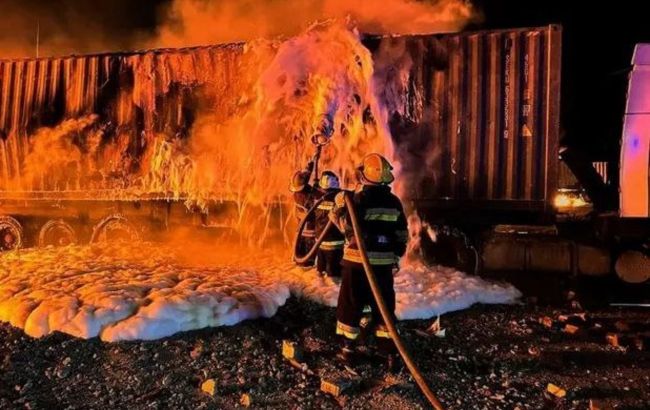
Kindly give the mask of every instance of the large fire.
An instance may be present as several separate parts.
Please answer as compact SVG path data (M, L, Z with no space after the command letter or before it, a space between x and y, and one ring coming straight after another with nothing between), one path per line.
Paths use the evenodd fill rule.
M277 203L288 200L288 180L294 171L304 166L313 153L312 135L326 134L332 142L324 149L319 168L337 171L349 189L355 184L353 169L365 154L376 151L392 158L400 171L389 127L389 116L414 111L408 104L419 101L407 84L411 63L402 38L383 38L374 55L363 43L354 20L338 18L315 23L294 37L182 50L153 51L123 56L109 55L5 63L0 83L0 193L9 197L37 192L115 201L157 199L184 201L192 209L208 208L211 203L229 201L237 204L236 228L253 249L241 247L243 241L223 240L217 246L187 242L193 236L187 231L170 233L171 244L183 243L182 252L173 252L165 245L117 244L38 249L0 254L0 320L9 321L36 337L57 330L83 337L101 336L105 340L161 337L183 330L234 323L245 318L272 315L292 292L332 305L336 301L337 286L314 273L290 267L287 243L264 241L272 227L281 227L286 241L294 234L289 227L294 215L274 212ZM425 317L478 302L509 302L519 295L513 288L493 286L450 269L428 267L411 257L396 280L400 318ZM416 24L444 31L458 28L470 14L466 3L448 0L435 3L438 20L428 7L392 0L387 3L398 15L426 10ZM197 2L179 0L174 7L185 24ZM12 77L29 79L22 95L10 93ZM321 5L328 10L339 9L342 2L324 1ZM20 98L23 104L13 104L15 112L7 112L9 98ZM415 237L422 228L416 216L411 217ZM406 184L398 172L397 190L402 194ZM397 24L382 11L374 17ZM352 6L351 14L358 18L362 9ZM35 117L43 127L27 127ZM160 39L171 34L162 29ZM48 125L57 116L64 119Z
M288 176L305 164L313 152L311 136L325 132L332 142L321 157L321 167L339 172L348 187L353 183L353 168L367 152L379 152L391 157L393 151L388 122L388 112L403 112L408 76L399 73L410 68L403 49L392 47L387 39L377 55L379 70L375 71L374 57L362 43L358 32L348 21L332 20L312 25L306 32L285 41L259 40L241 44L159 53L154 51L123 57L102 56L77 59L38 60L6 65L4 81L9 81L8 69L16 70L16 79L25 76L34 87L26 89L21 113L0 113L0 128L8 129L8 137L0 142L0 190L10 192L68 192L85 194L94 191L104 199L136 199L151 198L181 200L192 206L206 207L210 201L235 201L242 213L254 206L257 214L269 215L270 206L286 197ZM22 124L47 115L47 107L56 103L59 70L63 71L65 120L53 127L42 127L32 132ZM10 86L5 83L2 107L6 107ZM94 113L100 101L109 112ZM132 73L132 78L120 78L126 68ZM239 218L249 229L253 222ZM5 118L12 118L15 124L8 124ZM262 218L265 230L269 220Z

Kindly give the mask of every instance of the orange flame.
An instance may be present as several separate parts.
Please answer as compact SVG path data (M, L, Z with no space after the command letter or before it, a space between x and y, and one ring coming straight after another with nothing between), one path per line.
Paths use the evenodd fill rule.
M158 30L158 38L154 41L154 46L179 46L253 40L259 38L271 38L279 36L295 36L305 31L312 22L330 19L349 20L362 32L376 34L412 34L454 32L460 29L477 15L470 2L462 0L386 0L379 2L375 0L282 0L278 1L258 0L239 0L219 2L207 2L199 0L175 0L164 15L165 20Z
M450 0L423 3L400 0L389 0L380 8L365 2L347 4L338 0L323 0L304 8L293 1L269 5L264 2L240 2L213 6L191 0L177 0L171 8L181 20L181 32L163 26L160 39L172 45L234 38L220 36L222 32L237 37L238 12L251 5L257 5L255 22L275 15L292 16L284 7L296 6L295 24L284 27L280 19L251 31L251 35L289 33L303 28L299 23L320 16L351 16L313 24L301 34L286 40L258 40L243 44L163 53L151 52L118 58L104 56L61 60L20 62L14 68L31 77L54 69L51 76L35 81L37 88L28 92L23 107L5 141L0 138L0 161L5 174L0 186L9 189L56 191L100 191L108 198L138 199L144 197L186 200L188 204L205 208L211 201L235 200L240 208L240 224L251 225L242 215L251 212L266 231L273 205L287 196L287 183L292 173L304 165L313 152L310 137L327 129L332 141L323 154L321 168L337 171L350 188L355 167L369 151L394 156L387 112L401 111L411 62L404 49L381 46L376 68L372 53L362 44L356 26L368 31L403 30L407 21L412 31L444 31L456 29L472 16L472 8L465 2ZM28 137L19 126L34 116L40 104L50 104L57 93L59 71L64 79L66 120L54 128L43 128ZM132 71L132 80L120 85L110 105L115 122L107 122L93 114L103 86L101 72L109 73L115 63ZM172 124L159 125L160 119L177 124L184 123L186 106L192 109L191 129L182 130ZM6 158L23 156L22 167L12 166ZM230 25L218 23L226 18Z

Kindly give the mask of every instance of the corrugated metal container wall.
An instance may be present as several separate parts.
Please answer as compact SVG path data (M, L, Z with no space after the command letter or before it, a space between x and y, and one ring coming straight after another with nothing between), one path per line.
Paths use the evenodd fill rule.
M29 137L41 127L61 127L63 120L96 116L103 129L105 140L128 147L131 157L136 158L142 154L143 139L157 132L165 131L172 135L185 132L191 119L192 91L200 84L211 80L221 86L213 88L216 97L238 95L239 66L242 60L243 43L181 49L162 49L139 52L18 60L0 60L0 190L60 190L65 187L41 181L27 180L25 161L30 146L37 138ZM222 105L235 104L236 98L222 98ZM126 173L130 170L128 162L125 158L117 158L115 162L124 161ZM77 186L64 188L77 189L88 189L82 180ZM230 106L225 106L223 112L232 110ZM103 158L107 162L115 158Z
M428 176L412 189L411 194L414 198L448 202L467 201L481 203L485 201L528 208L548 205L557 186L561 47L561 28L556 25L541 28L454 34L450 35L385 38L380 41L405 41L413 62L410 72L409 99L404 115L410 118L410 122L393 114L393 132L396 139L429 142L418 146L411 146L411 151L420 151L425 146L424 163L403 154L402 159L406 168L428 166Z
M107 80L109 73L108 69L115 57L109 56L92 56L87 58L61 58L32 60L0 61L0 138L0 167L4 181L14 177L19 177L20 167L26 153L27 140L23 137L28 131L42 125L48 125L58 122L62 114L77 115L93 112L95 103L97 89ZM103 70L97 69L101 57Z
M538 208L547 204L557 185L561 34L559 26L541 28L438 35L369 38L363 41L373 52L377 70L382 71L382 49L396 42L409 55L404 86L394 93L389 89L401 81L401 75L388 75L382 94L388 107L403 104L391 113L391 125L405 171L415 170L410 194L417 199L441 201L447 204L463 201L479 204L512 205ZM223 85L222 95L238 95L236 81L242 45L201 48L31 60L0 61L0 190L35 185L30 181L22 181L21 169L29 144L27 136L39 127L57 125L65 118L97 113L109 127L107 131L116 141L125 134L130 141L120 143L136 151L142 146L141 131L162 129L172 124L175 134L185 126L183 94L169 92L170 84L187 82L185 78L209 77ZM387 53L384 70L390 71L404 62L404 56ZM156 106L170 108L164 112L156 113ZM49 184L40 182L39 189L49 189ZM156 101L161 94L168 102Z

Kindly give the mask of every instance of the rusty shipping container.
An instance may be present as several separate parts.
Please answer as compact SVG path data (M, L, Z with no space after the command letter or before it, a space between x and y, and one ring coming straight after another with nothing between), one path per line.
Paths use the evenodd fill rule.
M369 37L363 40L377 62L398 47L409 56L402 100L389 104L392 131L405 171L426 169L409 191L413 198L435 205L452 206L460 203L546 210L557 186L561 47L561 29L555 25L547 27L437 35L382 37ZM184 87L174 87L174 83L187 81L181 76L189 70L196 75L217 75L211 80L223 82L223 95L237 95L237 78L241 69L242 44L177 50L159 50L129 53L12 61L0 61L0 192L6 192L23 183L28 136L42 126L55 126L68 117L95 114L100 117L104 133L136 155L143 145L141 140L149 131L179 134L186 132L192 117L193 97ZM60 190L61 186L41 178L36 186L30 181L30 188L41 193ZM92 185L92 181L81 181L65 189L82 190ZM124 161L122 168L129 169L128 158L103 158L103 162Z
M183 138L187 136L196 108L196 96L202 84L214 83L211 96L224 114L232 112L240 86L246 79L243 73L243 43L194 48L150 50L139 52L0 61L0 192L10 197L22 193L30 197L64 198L66 193L74 193L77 197L87 191L98 192L123 188L133 176L148 144L153 146L156 134ZM55 168L51 175L33 175L29 160L29 147L39 145L39 139L45 140L49 135L40 135L39 131L49 134L72 132L81 135L73 143L76 147L67 147L76 163L65 170L66 164ZM88 164L104 173L101 182L89 175ZM88 162L73 156L75 149L88 155ZM102 141L92 141L92 133L100 130ZM51 144L53 149L62 145Z
M403 155L407 169L427 166L427 177L412 189L411 196L432 205L449 206L471 203L476 206L543 210L548 209L557 186L559 162L558 157L561 56L561 28L557 26L513 30L474 32L434 36L417 36L381 41L404 41L413 61L410 73L406 118L394 115L392 124L394 137L411 152Z

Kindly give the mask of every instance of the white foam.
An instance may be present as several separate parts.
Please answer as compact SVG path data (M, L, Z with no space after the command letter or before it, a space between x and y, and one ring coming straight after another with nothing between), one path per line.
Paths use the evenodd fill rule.
M246 257L221 263L196 266L180 262L171 256L170 249L141 243L136 250L114 244L37 249L0 254L0 320L24 329L27 334L38 337L57 331L83 338L99 337L106 341L162 338L179 332L211 327L235 324L247 319L273 316L291 294L330 306L336 306L339 286L330 279L294 266L286 258L272 255L257 258L253 261ZM512 286L493 284L448 268L415 265L402 268L395 278L397 297L397 315L399 319L427 318L454 310L464 309L475 303L513 303L520 295Z
M439 266L429 267L416 263L402 268L395 277L396 303L396 315L400 320L421 319L426 319L449 312L465 309L476 303L491 304L508 304L515 303L521 294L517 289L510 285L489 282L477 277L471 276L451 268Z

